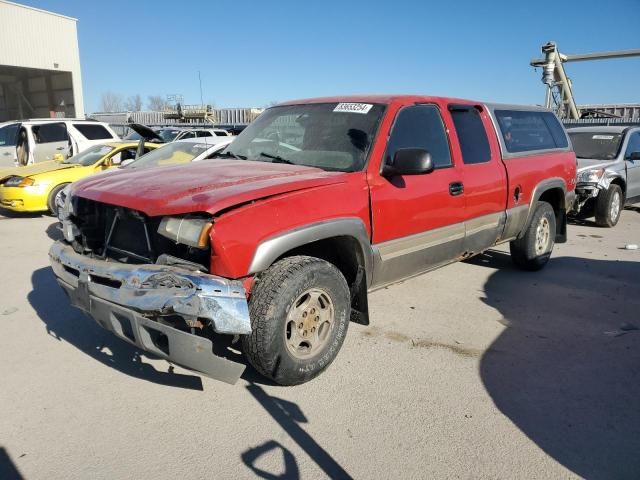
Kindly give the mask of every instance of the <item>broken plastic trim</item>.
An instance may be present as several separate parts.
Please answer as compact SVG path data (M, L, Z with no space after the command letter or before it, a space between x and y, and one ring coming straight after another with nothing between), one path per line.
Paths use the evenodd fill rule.
M224 334L251 334L251 327L245 291L240 282L171 266L149 264L145 265L129 265L92 258L76 253L71 246L59 241L52 245L49 253L53 270L57 277L76 289L86 289L87 297L92 296L134 310L152 318L159 315L177 314L186 319L201 318L211 320L214 331Z

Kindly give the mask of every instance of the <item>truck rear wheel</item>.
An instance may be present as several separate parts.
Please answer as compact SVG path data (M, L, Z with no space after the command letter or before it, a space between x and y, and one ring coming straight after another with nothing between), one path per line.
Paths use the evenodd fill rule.
M524 235L510 243L510 249L512 260L516 266L526 270L533 271L539 270L545 266L549 259L555 243L556 225L556 220L555 213L552 207L549 203L542 201L538 201L534 213Z
M597 226L612 228L618 223L624 203L622 190L619 185L611 184L607 190L601 191L596 199L595 212L595 218Z
M295 385L307 382L317 376L331 364L341 347L347 332L350 315L350 297L348 285L342 273L332 264L317 258L305 256L294 256L278 261L256 279L250 301L250 314L253 333L242 338L243 350L250 363L263 375L282 385Z

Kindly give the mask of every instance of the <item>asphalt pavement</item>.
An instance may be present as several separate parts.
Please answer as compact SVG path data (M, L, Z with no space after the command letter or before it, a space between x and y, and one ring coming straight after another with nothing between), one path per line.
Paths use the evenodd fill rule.
M298 387L278 387L267 382L249 368L236 386L227 385L150 357L101 329L95 322L70 306L48 267L47 249L58 234L52 216L0 217L0 479L77 479L394 478L545 478L640 479L640 250L625 250L625 244L640 244L640 208L626 208L616 229L601 229L588 222L569 226L569 243L557 245L548 267L536 274L515 270L503 248L375 292L370 296L371 326L351 325L344 345L335 363L317 379Z

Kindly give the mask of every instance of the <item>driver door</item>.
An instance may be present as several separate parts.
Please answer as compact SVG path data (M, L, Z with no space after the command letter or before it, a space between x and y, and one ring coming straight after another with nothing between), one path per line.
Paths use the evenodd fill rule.
M403 148L420 148L430 152L435 169L431 173L418 175L401 175L389 178L377 175L370 179L370 191L372 207L373 240L381 261L374 272L374 285L378 287L424 272L450 262L462 254L465 231L465 196L462 186L463 174L461 165L454 161L449 142L449 138L438 104L407 105L398 112L388 140L384 162L391 163L397 150Z

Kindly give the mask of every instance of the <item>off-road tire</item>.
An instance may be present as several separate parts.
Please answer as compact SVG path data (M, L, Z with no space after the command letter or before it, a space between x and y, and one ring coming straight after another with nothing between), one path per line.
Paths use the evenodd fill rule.
M280 260L256 278L249 303L252 333L242 337L242 345L245 356L258 372L281 385L295 385L304 383L314 378L327 368L335 358L342 345L348 329L350 314L350 295L347 283L341 272L331 263L314 257L302 256L294 256ZM295 301L308 290L313 288L321 289L327 293L333 306L334 316L333 325L322 345L322 349L309 358L299 359L290 352L286 339L287 317Z
M51 191L48 197L47 204L49 211L53 216L57 216L56 197L60 191L70 184L66 183L57 186Z
M615 184L611 184L608 189L600 192L596 199L595 210L595 221L598 226L608 228L614 227L618 223L624 204L624 198L621 187ZM614 204L617 200L617 209Z
M544 267L549 260L555 243L556 225L556 220L555 213L552 207L549 203L542 201L538 201L530 222L526 229L525 234L510 243L510 251L513 263L518 267L530 271L537 271ZM548 237L542 251L538 248L541 246L537 240L538 229L544 227L544 221L548 230Z

